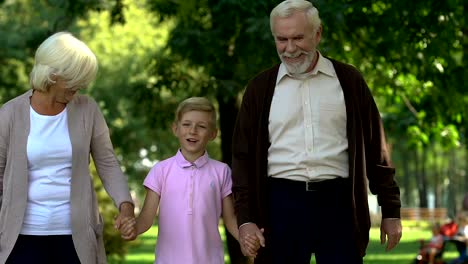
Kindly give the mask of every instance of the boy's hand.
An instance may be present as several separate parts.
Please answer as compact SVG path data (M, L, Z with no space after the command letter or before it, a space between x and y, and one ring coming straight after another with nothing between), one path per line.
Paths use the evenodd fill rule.
M255 223L248 223L241 225L239 228L239 240L241 248L241 250L244 256L251 256L251 252L246 247L249 242L248 242L251 238L247 239L248 236L254 237L259 243L262 247L265 247L265 239L263 235L264 229L259 229ZM254 244L253 248L257 247ZM256 256L256 251L254 255L252 256Z
M244 247L246 251L245 253L247 253L246 255L250 257L256 257L258 249L261 247L260 242L260 241L257 236L248 234L245 238L244 243Z
M239 234L243 231L241 236L240 234L239 237L243 239L238 240L241 245L242 253L251 260L253 260L256 256L257 258L257 252L260 248L261 247L265 247L265 239L263 236L264 228L258 229L255 224L248 224L246 225L241 227L242 230L239 230ZM245 227L254 227L253 231L254 229L258 230L255 232L246 232Z
M119 231L121 232L121 236L123 239L128 241L133 240L137 237L136 222L135 218L129 217L122 219L122 220L120 224Z

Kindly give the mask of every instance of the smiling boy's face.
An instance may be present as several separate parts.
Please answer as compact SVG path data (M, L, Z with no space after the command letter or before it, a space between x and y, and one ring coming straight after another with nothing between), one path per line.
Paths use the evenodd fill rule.
M174 133L179 140L181 151L184 156L187 160L192 162L194 161L204 154L207 144L217 136L217 131L212 123L212 113L201 111L188 111L182 115L179 121L173 124L172 128Z

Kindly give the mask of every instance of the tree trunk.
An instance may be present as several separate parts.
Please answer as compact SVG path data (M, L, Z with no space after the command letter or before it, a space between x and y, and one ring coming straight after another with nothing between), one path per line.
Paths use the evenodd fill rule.
M426 183L423 174L423 168L422 170L423 164L421 158L420 152L416 147L415 154L415 173L417 182L418 190L419 203L419 207L423 208L427 208L427 198Z
M414 200L412 199L411 198L411 191L412 189L410 183L410 174L411 176L409 165L410 158L407 151L403 150L404 151L401 151L402 162L403 178L403 187L404 191L403 196L403 204L404 204L408 207L414 206L415 205L410 202Z
M421 151L420 169L422 170L420 172L422 184L422 196L421 207L426 208L428 208L428 177L426 173L427 159L427 147L423 147Z
M463 200L462 209L466 211L468 211L468 139L466 143L465 142L464 161L465 161L464 168L465 166L464 180L462 184L464 196L463 195Z
M439 158L438 153L436 147L432 148L433 152L434 159L433 163L433 167L434 177L433 175L434 181L434 204L435 208L442 207L441 198L441 192L443 184L442 184L439 164L438 160Z
M456 215L457 210L456 193L456 183L455 179L456 167L455 168L456 160L456 156L455 149L450 149L449 159L448 178L449 182L448 189L448 212L449 216L455 217Z

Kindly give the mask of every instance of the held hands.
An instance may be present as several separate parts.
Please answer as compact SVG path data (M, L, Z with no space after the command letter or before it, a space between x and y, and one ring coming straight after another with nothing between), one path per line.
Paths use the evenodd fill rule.
M397 218L383 218L381 224L381 234L380 236L381 244L385 244L388 238L388 240L386 248L386 252L391 250L396 246L398 245L402 236L402 230L401 219Z
M127 217L121 221L120 227L118 228L121 233L121 237L125 240L129 241L134 240L137 236L136 223L136 219L134 218Z
M136 224L134 212L134 205L128 202L125 202L120 205L120 213L115 219L114 227L120 231L121 233L121 237L126 240L132 240L136 238Z
M253 264L254 260L257 256L257 252L260 248L261 247L260 240L257 236L251 235L249 233L244 241L244 246L245 250L242 250L244 256L248 257L248 264ZM261 232L263 232L263 229L261 229Z
M259 229L256 224L252 223L242 225L239 229L239 241L241 248L241 250L244 256L251 257L255 258L260 247L265 247L265 240L263 235L264 229Z

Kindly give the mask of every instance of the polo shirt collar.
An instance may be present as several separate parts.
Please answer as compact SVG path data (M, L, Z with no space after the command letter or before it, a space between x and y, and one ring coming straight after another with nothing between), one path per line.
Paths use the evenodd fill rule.
M327 59L323 57L321 53L317 51L319 57L316 65L312 71L307 73L305 73L298 77L294 77L289 74L284 63L281 63L279 69L277 77L276 85L285 77L287 77L295 79L306 79L311 76L313 75L317 75L319 72L330 76L335 76L335 72L331 63L328 63Z
M207 151L205 151L203 155L193 162L187 161L181 152L181 150L179 149L175 157L177 163L180 167L185 168L191 167L194 166L198 168L202 167L203 166L208 162L209 158Z

